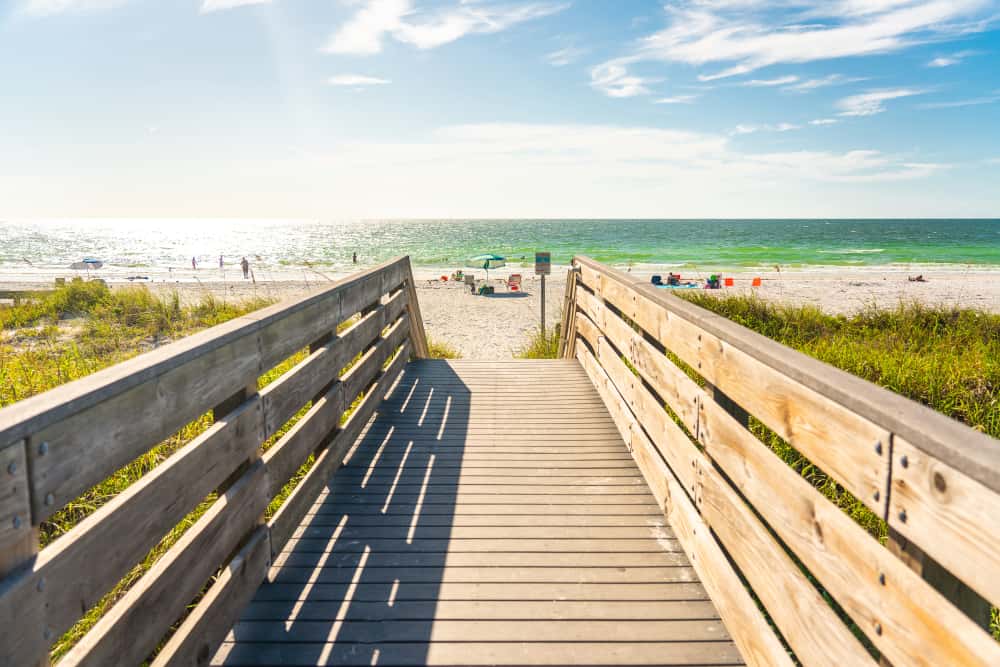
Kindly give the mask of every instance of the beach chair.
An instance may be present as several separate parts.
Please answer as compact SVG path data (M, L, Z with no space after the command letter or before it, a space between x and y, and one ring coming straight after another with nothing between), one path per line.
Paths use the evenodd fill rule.
M762 283L762 282L760 277L757 277L753 278L751 286L754 287L760 287Z
M724 281L724 286L727 287L733 287L734 285L734 279L732 278L725 278Z
M464 277L464 284L470 288L471 293L476 294L476 285L474 276L470 274L466 274Z
M505 282L506 286L509 291L518 291L522 289L522 274L511 274Z
M652 275L651 278L651 284L654 285L658 286L663 284L662 281L662 276L658 275Z

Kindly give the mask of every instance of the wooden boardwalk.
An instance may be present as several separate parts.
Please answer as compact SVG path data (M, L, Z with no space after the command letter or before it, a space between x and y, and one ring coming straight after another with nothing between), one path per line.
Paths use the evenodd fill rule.
M633 460L594 385L576 360L483 362L426 360L411 362L348 458L274 562L269 576L214 657L213 665L405 664L742 664L742 659Z

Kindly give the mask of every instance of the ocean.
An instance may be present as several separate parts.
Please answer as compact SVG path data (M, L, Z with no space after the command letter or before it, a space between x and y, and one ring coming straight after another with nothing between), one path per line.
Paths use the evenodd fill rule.
M351 253L357 253L362 266L408 253L417 268L449 270L463 266L467 258L484 252L505 255L512 266L531 264L535 250L551 252L554 266L567 265L574 254L583 254L616 266L650 271L680 269L751 271L755 269L810 270L833 267L966 268L1000 269L1000 220L937 219L931 220L532 220L381 220L340 222L220 221L146 221L0 222L0 281L40 281L72 273L68 265L90 256L106 263L97 275L114 280L137 276L189 280L217 271L220 253L224 259L224 272L237 272L240 258L247 256L258 279L297 280L316 272L338 276L354 269ZM199 273L191 272L191 257L197 257Z

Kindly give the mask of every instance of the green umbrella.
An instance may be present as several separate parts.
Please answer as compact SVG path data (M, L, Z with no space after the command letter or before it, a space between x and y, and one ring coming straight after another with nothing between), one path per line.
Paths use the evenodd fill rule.
M488 270L505 266L505 257L494 254L484 254L470 258L467 262L467 267L474 268L480 268L485 269L488 281Z

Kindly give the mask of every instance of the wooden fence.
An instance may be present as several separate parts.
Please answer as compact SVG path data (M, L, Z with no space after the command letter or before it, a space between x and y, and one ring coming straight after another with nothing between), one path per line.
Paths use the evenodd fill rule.
M315 295L255 312L0 410L0 665L34 665L47 662L50 646L134 568L180 522L207 499L215 501L60 661L67 665L139 664L153 653L178 621L183 619L152 664L199 664L208 660L266 574L270 561L294 531L410 356L426 357L427 345L416 300L409 258L403 257L344 280ZM214 424L44 549L38 550L38 526L80 495L210 410ZM312 454L314 464L267 522L265 509ZM258 377L308 346L308 357L258 392ZM261 448L311 401L308 411L268 449Z
M631 451L746 659L752 666L801 664L836 666L873 664L914 665L1000 665L1000 644L985 631L991 603L1000 604L1000 442L935 412L783 346L642 281L581 257L570 272L563 321L563 356L578 358L600 391ZM889 545L879 542L759 440L747 426L765 427L785 441L888 524Z

